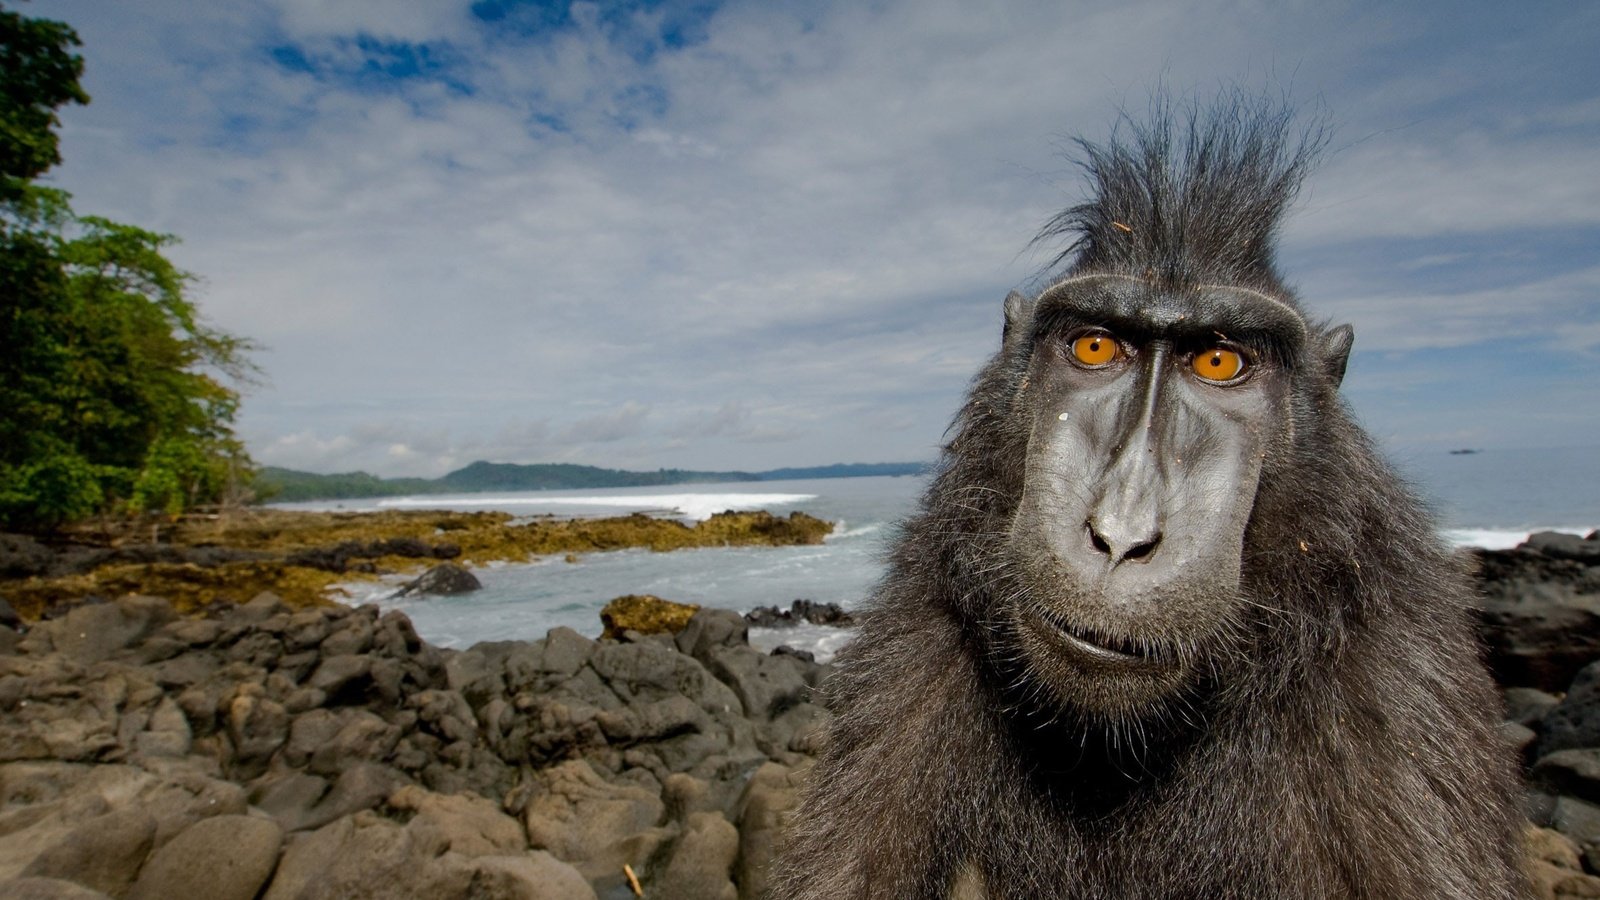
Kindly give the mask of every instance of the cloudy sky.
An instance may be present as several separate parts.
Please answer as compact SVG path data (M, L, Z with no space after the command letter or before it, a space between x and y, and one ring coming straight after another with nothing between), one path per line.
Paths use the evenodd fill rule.
M1284 267L1312 311L1357 328L1347 392L1363 421L1391 449L1600 445L1600 4L1560 2L1002 2L524 2L520 0L38 0L12 9L73 24L83 39L91 106L63 111L63 164L52 180L75 195L77 209L179 235L173 258L200 278L196 296L212 323L258 341L265 382L247 392L239 427L258 461L312 470L434 476L474 460L751 469L836 462L931 459L971 374L998 343L1003 294L1034 283L1052 253L1027 247L1044 220L1084 191L1064 151L1072 136L1104 137L1119 108L1142 109L1154 85L1204 97L1227 85L1265 86L1328 112L1337 133L1285 232Z

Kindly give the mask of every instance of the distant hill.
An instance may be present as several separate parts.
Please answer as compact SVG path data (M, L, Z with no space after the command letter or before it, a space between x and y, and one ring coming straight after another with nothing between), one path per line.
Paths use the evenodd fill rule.
M913 475L924 473L929 468L927 463L859 463L775 469L757 472L660 469L653 471L630 471L571 464L510 464L479 461L435 479L407 478L381 478L366 472L319 474L271 466L262 468L256 479L257 494L267 503L495 491L561 490L653 486L680 484Z

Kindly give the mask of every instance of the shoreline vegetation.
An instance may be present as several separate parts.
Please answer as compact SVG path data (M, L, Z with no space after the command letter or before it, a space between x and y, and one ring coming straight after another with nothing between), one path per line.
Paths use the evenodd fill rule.
M931 468L929 463L848 463L809 467L794 467L757 471L708 471L673 469L633 471L572 464L516 464L479 461L435 479L411 478L382 478L363 471L333 474L319 474L271 466L262 467L254 478L254 490L267 502L300 502L497 491L531 491L643 487L668 485L912 475L924 474Z
M319 512L247 508L222 514L184 516L157 533L124 525L85 523L44 538L0 533L0 595L24 621L34 621L93 598L114 599L129 595L161 596L180 614L201 614L215 604L241 604L266 591L294 609L335 604L334 585L397 573L415 573L448 560L467 565L526 561L545 556L564 556L570 561L583 554L642 547L654 551L723 546L790 546L822 543L834 524L798 511L782 517L763 511L726 511L692 524L640 514L601 518L514 517L510 513L429 511Z

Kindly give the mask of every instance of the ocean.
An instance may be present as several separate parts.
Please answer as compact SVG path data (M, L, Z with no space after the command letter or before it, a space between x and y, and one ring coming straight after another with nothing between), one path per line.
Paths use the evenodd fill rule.
M525 564L498 564L476 570L484 590L457 597L390 599L399 580L345 584L350 604L370 603L406 612L423 638L445 647L466 647L483 640L536 639L552 627L567 626L591 637L600 633L599 610L614 596L644 592L677 601L745 611L760 605L786 606L797 597L859 607L883 572L883 558L901 520L913 510L927 482L920 477L869 477L600 490L449 495L293 504L289 508L343 509L436 508L509 511L517 515L612 515L640 511L695 520L725 509L766 509L782 515L797 509L837 523L835 532L820 546L781 548L714 548L658 553L642 550L587 554L570 563L556 557ZM1460 546L1511 547L1534 531L1552 529L1586 534L1600 525L1600 448L1487 450L1459 455L1440 452L1391 453L1391 460L1436 513L1445 540ZM835 628L753 629L752 642L769 648L781 643L812 649L824 660L847 638Z

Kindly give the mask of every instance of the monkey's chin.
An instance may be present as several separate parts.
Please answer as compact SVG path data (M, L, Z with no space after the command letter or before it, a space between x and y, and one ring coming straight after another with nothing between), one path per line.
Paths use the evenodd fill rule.
M1074 625L1059 616L1039 609L1019 612L1018 631L1022 648L1034 675L1041 679L1058 701L1087 713L1120 718L1135 717L1163 706L1163 701L1180 690L1189 682L1191 665L1173 646L1103 634Z

